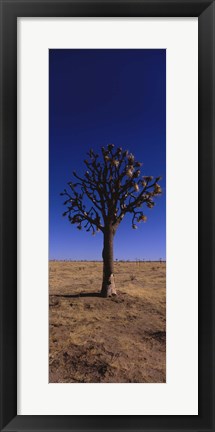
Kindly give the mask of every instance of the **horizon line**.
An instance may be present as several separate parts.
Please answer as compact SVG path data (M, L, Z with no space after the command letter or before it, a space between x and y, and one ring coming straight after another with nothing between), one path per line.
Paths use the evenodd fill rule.
M166 259L161 258L156 260L152 259L120 259L114 260L114 263L121 262L166 262ZM51 258L53 259L49 259L49 261L57 261L81 262L99 262L103 263L103 260L91 259L93 260L83 259L76 259L78 260L70 259L59 259Z

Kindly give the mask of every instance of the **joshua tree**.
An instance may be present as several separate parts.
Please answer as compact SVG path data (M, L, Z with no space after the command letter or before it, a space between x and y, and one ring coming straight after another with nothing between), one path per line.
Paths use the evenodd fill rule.
M101 291L101 296L105 297L116 295L116 291L114 279L113 240L117 229L124 216L128 213L132 215L132 228L137 230L137 223L146 221L146 217L141 209L144 204L151 209L154 205L154 197L161 194L161 188L158 183L161 177L158 177L153 180L153 176L141 176L140 168L142 164L136 160L132 154L119 148L115 148L113 144L109 144L106 148L102 147L100 155L91 150L87 153L88 159L84 161L87 169L83 176L79 176L76 172L72 172L77 181L68 183L69 191L66 189L60 194L66 196L65 204L68 209L63 213L63 217L67 215L71 224L75 224L80 231L83 227L94 235L97 231L101 231L104 236L103 250L102 254L103 260L103 279Z

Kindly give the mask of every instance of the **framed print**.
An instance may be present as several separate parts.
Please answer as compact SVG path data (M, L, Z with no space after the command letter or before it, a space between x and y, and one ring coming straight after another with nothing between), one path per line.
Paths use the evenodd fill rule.
M37 20L20 19L18 25L18 47L21 43L18 59L19 101L18 128L21 170L19 179L20 201L20 233L24 233L19 243L20 283L19 295L22 319L18 321L18 389L19 397L18 412L23 415L38 414L46 407L46 413L70 414L71 400L74 414L141 414L144 402L144 414L197 414L197 278L197 236L197 193L195 193L197 181L197 21L145 20L129 20L130 33L124 20L115 18L111 23L111 38L109 34L110 20L84 20L76 18L41 23ZM124 204L130 209L131 199L144 191L140 182L147 180L139 175L138 170L150 174L149 169L161 172L163 193L150 197L156 205L150 209L145 202L136 210L149 218L145 223L134 222L135 228L131 226L134 213L126 213L114 236L112 249L119 261L115 261L111 272L117 294L105 301L101 295L103 225L96 234L86 220L72 225L67 200L71 187L80 187L78 198L80 207L80 194L85 186L80 184L81 172L88 174L82 165L89 164L96 151L99 172L104 166L101 158L108 164L110 157L120 163L121 186L106 186L115 194L131 184L126 203L120 198L119 208L125 211ZM189 213L190 223L183 226L181 213L175 212L177 205L172 205L176 196L190 209L191 196L185 195L177 180L180 176L180 166L188 172L192 164L192 209ZM33 233L27 209L23 212L22 197L32 194L36 198L39 189L44 211L34 207L34 216L41 228ZM99 199L94 191L90 208L84 197L82 217L89 211L99 217ZM164 250L159 256L165 259L165 212L169 220L167 228L167 278L165 278L165 265L156 256L159 247ZM33 378L28 367L26 347L21 340L28 340L27 348L40 368L35 365ZM47 253L43 239L47 237L44 226L49 219L49 233L50 269L47 274ZM107 183L116 182L117 171L107 166ZM181 86L182 77L180 65L187 61L186 82ZM43 74L32 88L31 79L38 70L38 64ZM181 230L186 233L186 251L180 255L182 236ZM167 168L168 199L165 207L165 164ZM185 269L190 288L181 279L180 267ZM181 368L181 352L186 348L186 368ZM184 320L178 325L177 309L180 303ZM177 119L186 124L186 140L182 129L178 130ZM110 398L114 386L114 404L99 403ZM85 385L84 395L80 385L73 393L73 382ZM51 305L47 304L46 288L49 283ZM34 310L25 303L34 295ZM41 34L42 47L34 36L35 32ZM47 370L47 341L49 339L49 369ZM34 342L40 332L40 351ZM47 34L49 39L49 64L47 60ZM47 108L49 104L49 131L42 126L48 125ZM47 331L47 309L49 308L49 335ZM170 70L174 80L165 80ZM62 74L66 89L72 90L69 96L62 83ZM47 96L48 74L49 78L49 99L44 100ZM167 321L167 350L165 346L166 321ZM186 398L184 394L183 379L186 379ZM47 181L47 165L49 165L49 187ZM31 250L32 240L34 245L31 255L24 252ZM38 128L30 121L36 117ZM109 220L113 201L110 197ZM35 274L34 263L41 269ZM133 182L140 189L133 192ZM44 245L38 257L39 244ZM67 248L69 255L60 256ZM124 398L128 390L132 398ZM89 35L86 48L85 32ZM34 165L26 162L33 157ZM178 265L173 269L176 256ZM67 181L63 181L65 168ZM36 319L40 309L40 322ZM107 143L101 144L105 135ZM183 28L183 36L177 42ZM186 296L186 308L182 299ZM143 262L144 250L147 259ZM40 177L36 174L40 166ZM183 102L186 97L186 109Z
M214 274L213 269L214 247L213 225L214 213L213 197L214 189L214 1L101 2L46 1L10 2L1 0L1 96L2 163L1 218L1 430L120 430L214 430L214 387L213 372L214 350Z

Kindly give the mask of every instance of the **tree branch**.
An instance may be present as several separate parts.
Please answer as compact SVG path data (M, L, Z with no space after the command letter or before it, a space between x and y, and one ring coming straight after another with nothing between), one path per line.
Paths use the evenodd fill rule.
M91 149L88 153L89 160L84 160L87 170L82 177L75 173L73 173L78 182L74 183L69 181L68 185L73 193L69 193L65 188L62 194L68 197L64 203L68 207L64 215L67 215L72 224L76 223L78 229L84 228L94 234L96 230L104 231L106 225L111 223L115 231L126 213L133 213L132 226L136 229L136 222L146 221L146 217L141 210L136 211L144 204L151 209L154 205L154 198L161 193L161 188L158 183L161 177L157 177L152 183L153 177L149 176L144 176L140 179L140 168L142 164L135 160L134 156L127 151L122 151L121 147L114 149L114 144L109 144L106 148L102 147L101 152L101 157ZM85 197L91 204L90 210L86 210ZM103 224L101 221L102 216Z

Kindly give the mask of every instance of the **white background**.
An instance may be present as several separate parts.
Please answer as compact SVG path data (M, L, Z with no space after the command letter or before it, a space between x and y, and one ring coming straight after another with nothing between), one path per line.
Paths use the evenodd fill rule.
M197 297L198 284L197 271L197 214L198 210L197 193L197 147L198 131L197 116L198 22L196 18L191 19L97 18L42 19L20 18L18 24L18 230L18 414L132 415L155 415L198 414L198 404ZM167 384L48 384L48 163L48 48L167 48Z

